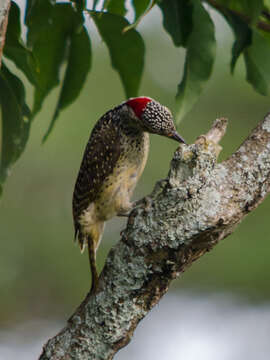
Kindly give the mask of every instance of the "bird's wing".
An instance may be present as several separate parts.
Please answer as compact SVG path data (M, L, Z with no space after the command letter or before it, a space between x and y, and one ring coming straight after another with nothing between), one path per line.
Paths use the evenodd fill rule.
M118 127L113 124L110 113L107 113L98 121L92 132L84 153L81 165L76 182L73 195L73 214L75 229L75 238L77 233L79 230L79 225L78 220L83 211L96 199L99 194L99 191L105 179L111 174L120 155L120 136Z

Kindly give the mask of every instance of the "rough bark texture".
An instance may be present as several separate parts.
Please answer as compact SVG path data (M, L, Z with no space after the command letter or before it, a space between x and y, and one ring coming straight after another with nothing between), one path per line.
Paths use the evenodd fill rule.
M5 41L6 30L8 21L8 14L10 6L10 0L0 0L0 66L1 68L1 64L3 49Z
M160 299L167 290L171 281L184 271L194 261L212 248L219 241L229 235L248 212L256 208L269 192L270 180L270 114L268 114L247 139L235 154L222 163L215 162L221 149L218 143L225 132L227 121L223 119L216 120L208 134L199 137L195 143L189 146L180 145L173 157L168 178L157 183L152 194L141 201L133 211L129 217L126 229L121 234L122 238L110 252L100 279L98 293L94 296L88 296L69 320L67 326L45 345L40 359L66 360L71 359L112 359L115 353L129 342L138 323Z

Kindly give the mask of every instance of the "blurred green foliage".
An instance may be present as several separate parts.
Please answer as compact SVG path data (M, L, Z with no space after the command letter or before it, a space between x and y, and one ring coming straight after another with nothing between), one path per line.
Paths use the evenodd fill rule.
M57 126L46 143L41 146L41 139L50 122L59 94L55 90L45 102L43 110L33 123L28 147L15 167L6 185L0 209L0 323L6 323L32 317L68 317L89 290L90 276L87 254L81 255L78 247L73 245L73 228L71 212L71 201L73 188L85 145L92 127L100 115L124 99L124 93L117 76L111 69L108 53L100 42L95 40L96 52L93 62L93 70L79 99L71 108L62 112ZM250 300L270 301L270 290L268 282L270 243L270 228L268 222L270 202L266 200L257 210L248 216L232 235L190 268L180 279L174 282L173 288L192 289L199 291L231 291ZM178 129L187 141L191 142L199 135L207 131L213 120L219 116L227 116L230 120L228 132L223 141L223 159L236 149L252 129L269 109L269 99L256 94L244 80L243 62L238 64L234 78L229 73L228 66L230 59L231 35L219 17L217 21L219 42L215 71L206 91L192 111ZM140 95L148 95L173 109L175 91L179 77L174 70L183 68L179 62L182 52L174 47L167 35L160 27L160 13L157 8L153 13L151 23L143 23L139 26L146 42L146 68ZM157 180L166 176L169 166L169 162L177 143L152 135L150 155L146 169L138 186L134 198L138 198L150 192ZM98 263L101 270L108 250L119 239L119 233L125 226L125 220L116 219L107 223L105 235L98 252ZM27 91L28 100L32 101L32 93Z

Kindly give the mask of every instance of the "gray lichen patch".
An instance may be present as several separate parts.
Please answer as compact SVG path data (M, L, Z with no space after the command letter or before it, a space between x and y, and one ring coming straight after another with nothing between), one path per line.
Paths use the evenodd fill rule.
M207 216L207 221L211 220L216 217L216 215L219 211L220 210L221 196L220 192L213 187L206 188L203 194L202 201L204 203L203 216Z
M270 133L270 112L265 118L263 123L262 125L262 129Z
M205 140L203 143L189 145L189 146L182 145L175 153L172 161L170 171L168 176L170 185L173 187L180 187L181 189L181 184L191 178L195 177L197 173L206 172L212 168L216 162L216 153L212 142L211 144Z
M165 248L177 249L180 245L188 244L191 239L202 231L206 230L212 222L217 221L217 217L221 203L221 197L216 180L217 176L216 171L216 157L215 144L202 138L202 142L188 146L182 145L175 153L171 165L171 169L168 176L167 185L163 181L162 191L153 192L151 201L155 204L149 213L139 212L137 218L128 229L127 236L132 238L135 245L139 248L147 247L155 251ZM221 172L221 177L226 177L226 171L224 167ZM156 198L158 195L158 203Z

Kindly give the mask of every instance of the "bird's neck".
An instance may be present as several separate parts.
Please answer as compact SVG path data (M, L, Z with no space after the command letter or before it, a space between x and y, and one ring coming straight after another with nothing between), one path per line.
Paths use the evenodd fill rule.
M139 125L135 123L133 119L124 119L120 122L120 126L121 132L123 135L124 136L132 138L140 138L142 137L144 132Z

